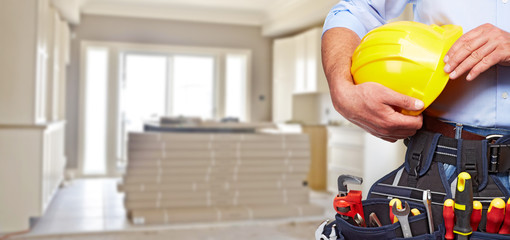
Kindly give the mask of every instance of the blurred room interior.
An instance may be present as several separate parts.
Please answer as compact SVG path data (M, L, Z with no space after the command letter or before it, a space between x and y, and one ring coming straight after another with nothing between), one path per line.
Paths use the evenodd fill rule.
M339 0L2 0L0 11L0 101L0 239L313 239L315 228L324 220L334 218L332 200L337 191L337 176L344 173L363 177L365 183L358 188L366 193L373 182L402 163L403 143L390 144L369 135L340 116L332 106L320 58L321 26L328 11ZM400 20L412 19L412 12L407 8Z

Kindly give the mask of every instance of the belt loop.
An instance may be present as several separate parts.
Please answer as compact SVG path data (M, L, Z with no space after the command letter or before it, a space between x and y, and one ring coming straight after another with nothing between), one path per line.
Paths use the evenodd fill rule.
M462 133L463 125L459 123L456 123L455 132L455 139L461 139L462 137Z

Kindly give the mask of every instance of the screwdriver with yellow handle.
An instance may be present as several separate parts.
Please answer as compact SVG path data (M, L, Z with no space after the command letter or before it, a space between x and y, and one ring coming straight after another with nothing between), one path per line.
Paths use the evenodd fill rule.
M392 213L392 209L394 205L395 201L397 204L397 209L402 209L402 205L401 201L397 198L393 198L389 203L389 213L390 221L391 223L395 223L399 221L398 220L396 216Z
M455 224L453 231L457 236L457 240L467 240L472 233L472 229L470 223L471 215L473 208L473 199L472 180L470 174L466 172L461 172L457 178L457 184L455 196L455 202L454 206L455 218L456 219Z
M509 198L506 204L506 208L504 221L502 226L498 233L501 234L510 234L510 200Z
M472 231L477 231L479 225L482 217L482 205L480 201L473 201L473 211L471 215L470 226L471 224Z
M487 211L487 215L486 232L489 233L496 233L498 232L503 221L505 216L505 203L503 199L499 198L496 198L492 200L488 210Z
M416 216L422 213L416 208L412 208L414 209L411 209L411 214L414 216Z

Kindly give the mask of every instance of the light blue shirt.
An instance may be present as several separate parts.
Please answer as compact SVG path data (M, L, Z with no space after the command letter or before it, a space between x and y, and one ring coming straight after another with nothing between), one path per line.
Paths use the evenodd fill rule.
M414 20L418 22L441 25L448 24L461 25L465 33L485 23L490 23L510 33L510 0L346 0L340 2L332 8L325 21L324 32L335 27L343 27L351 29L361 38L372 29L386 23L390 19L397 17L401 14L407 4L414 4ZM510 67L496 65L470 82L460 79L450 81L438 99L427 109L427 113L447 120L477 127L498 128L510 129Z

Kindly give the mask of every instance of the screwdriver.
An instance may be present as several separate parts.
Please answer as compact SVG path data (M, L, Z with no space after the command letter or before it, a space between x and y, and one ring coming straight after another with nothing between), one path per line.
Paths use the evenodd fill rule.
M487 212L487 216L486 231L488 233L497 233L504 219L505 209L505 201L500 198L496 198L491 201L491 203Z
M422 213L416 208L412 208L414 209L411 209L411 212L413 216L416 216Z
M482 205L480 201L473 201L473 211L471 215L470 223L472 230L473 231L477 231L478 227L482 217Z
M452 199L448 199L444 201L443 210L443 214L445 229L446 229L445 238L446 239L451 240L449 239L454 239L453 229L454 225L454 202Z
M392 208L395 202L397 203L397 209L402 209L402 205L401 201L397 198L393 198L389 203L389 213L390 221L391 223L395 223L399 221L398 220L396 216L394 216L392 212Z
M470 175L466 172L461 172L457 178L457 185L455 197L454 211L455 213L455 225L453 231L458 236L457 239L460 240L467 239L472 232L470 221L471 215L473 208L473 199L472 180Z
M509 199L506 204L506 211L504 221L502 226L498 233L501 234L510 234L510 199Z

